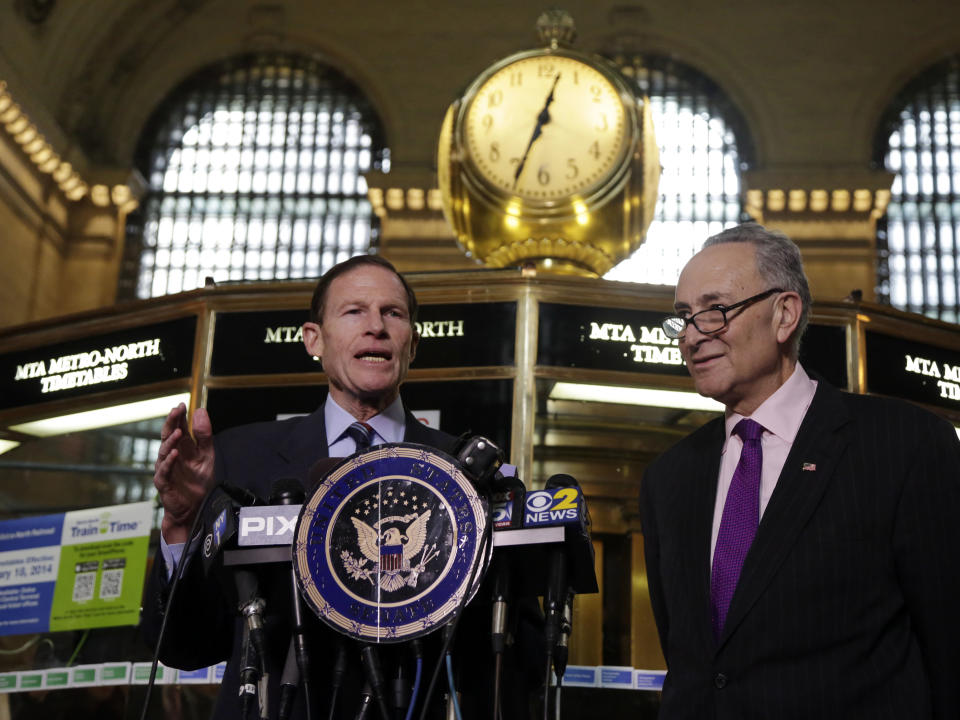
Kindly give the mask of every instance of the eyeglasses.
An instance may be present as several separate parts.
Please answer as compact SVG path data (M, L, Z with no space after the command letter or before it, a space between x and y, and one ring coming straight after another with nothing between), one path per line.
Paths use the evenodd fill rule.
M666 317L662 322L663 331L670 339L677 339L682 338L687 327L692 324L700 333L707 335L715 334L725 328L728 323L727 313L738 308L743 308L762 300L776 293L785 292L781 289L773 288L728 306L717 305L687 317L677 316Z

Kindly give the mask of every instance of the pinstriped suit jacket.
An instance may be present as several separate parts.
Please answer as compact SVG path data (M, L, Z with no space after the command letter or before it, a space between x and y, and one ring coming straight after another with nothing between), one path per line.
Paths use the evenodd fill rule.
M960 719L960 445L951 425L928 412L899 401L841 393L819 378L818 389L788 457L745 562L721 638L715 641L710 624L709 588L711 528L724 427L722 419L711 422L669 450L647 469L641 489L641 513L651 600L668 669L659 717L666 719L892 719Z

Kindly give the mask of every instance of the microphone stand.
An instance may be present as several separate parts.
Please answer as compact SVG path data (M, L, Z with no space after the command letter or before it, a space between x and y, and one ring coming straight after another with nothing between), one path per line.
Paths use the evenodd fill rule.
M260 678L259 663L256 651L250 637L250 629L244 624L242 652L243 665L240 671L240 683L239 692L241 700L241 720L247 720L253 702L257 697L257 685Z

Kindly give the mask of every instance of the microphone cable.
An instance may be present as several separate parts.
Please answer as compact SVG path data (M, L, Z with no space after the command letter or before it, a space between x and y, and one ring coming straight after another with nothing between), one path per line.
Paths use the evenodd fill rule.
M451 656L449 652L445 655L448 683L450 692L450 696L456 720L462 720L462 715L457 696L453 673Z
M346 672L347 654L345 641L341 639L337 645L337 653L332 671L331 684L331 693L330 704L328 714L328 720L334 720L338 693L343 681ZM308 720L312 720L312 715L308 712Z
M558 678L557 682L555 698L555 712L554 714L555 720L560 720L561 716L561 694L562 678Z
M563 606L563 611L560 617L559 638L554 650L553 662L556 680L555 705L555 719L560 720L561 714L560 706L562 685L569 658L569 642L572 631L574 593L572 589L568 588Z
M553 657L553 650L548 646L546 658L546 669L544 689L543 720L549 720L550 693Z
M502 665L503 653L496 653L494 659L494 675L493 698L493 720L498 720L501 715L500 707L501 701L501 685Z
M466 589L452 618L448 624L449 634L445 633L443 645L428 686L419 720L426 720L430 701L442 668L444 664L444 658L448 652L458 624L474 583L478 569L487 555L492 555L492 506L488 504L487 515L487 521L475 560L472 566Z
M548 647L547 653L546 670L546 674L544 688L544 701L543 720L549 720L549 705L551 681L552 676L555 680L554 705L554 716L555 720L560 720L560 711L562 682L563 674L552 673L554 661L554 651Z
M555 720L560 720L560 705L562 685L562 680L566 669L568 648L564 645L559 644L555 647L548 642L546 660L546 673L544 687L544 701L543 720L549 720L549 704L551 681L551 677L555 678L554 707L554 714ZM561 621L561 636L565 633L569 637L570 629L570 620L564 616ZM564 604L570 608L570 600ZM571 593L567 598L573 598ZM557 671L552 673L553 669Z
M242 660L240 672L239 691L241 704L240 715L241 720L247 720L252 703L257 698L257 686L263 676L260 671L261 659L252 641L250 629L244 626L241 656Z
M453 703L453 714L456 716L457 720L463 720L463 716L460 712L460 702L457 698L457 688L453 681L453 662L450 658L450 653L447 653L447 682L450 686L450 699Z
M415 676L410 701L407 712L405 716L405 720L412 720L420 688L422 675L423 659L422 641L418 638L414 638L411 642L411 647L414 653L416 663L415 670Z

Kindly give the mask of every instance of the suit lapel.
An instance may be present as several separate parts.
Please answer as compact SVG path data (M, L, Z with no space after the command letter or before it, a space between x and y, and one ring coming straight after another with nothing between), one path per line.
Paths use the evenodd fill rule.
M317 459L329 456L325 428L323 403L318 409L295 424L290 432L278 446L277 451L280 456L293 466L310 467Z
M838 461L849 441L841 429L849 419L839 392L820 377L818 387L813 401L802 423L762 519L754 542L746 558L719 643L720 647L741 622L775 575L818 505L833 476Z
M406 419L404 431L404 441L407 442L422 444L428 444L431 438L430 431L426 426L415 418L409 411L405 411L405 417Z
M683 533L686 543L687 562L682 563L682 572L686 574L685 586L693 588L697 616L704 619L699 630L704 641L708 646L713 643L713 634L710 621L710 584L711 562L710 554L711 536L721 453L725 433L723 419L719 418L704 436L703 441L694 447L690 455L690 468L687 473L678 476L676 500L680 507L687 507L690 524ZM689 479L689 486L680 479L685 476Z

